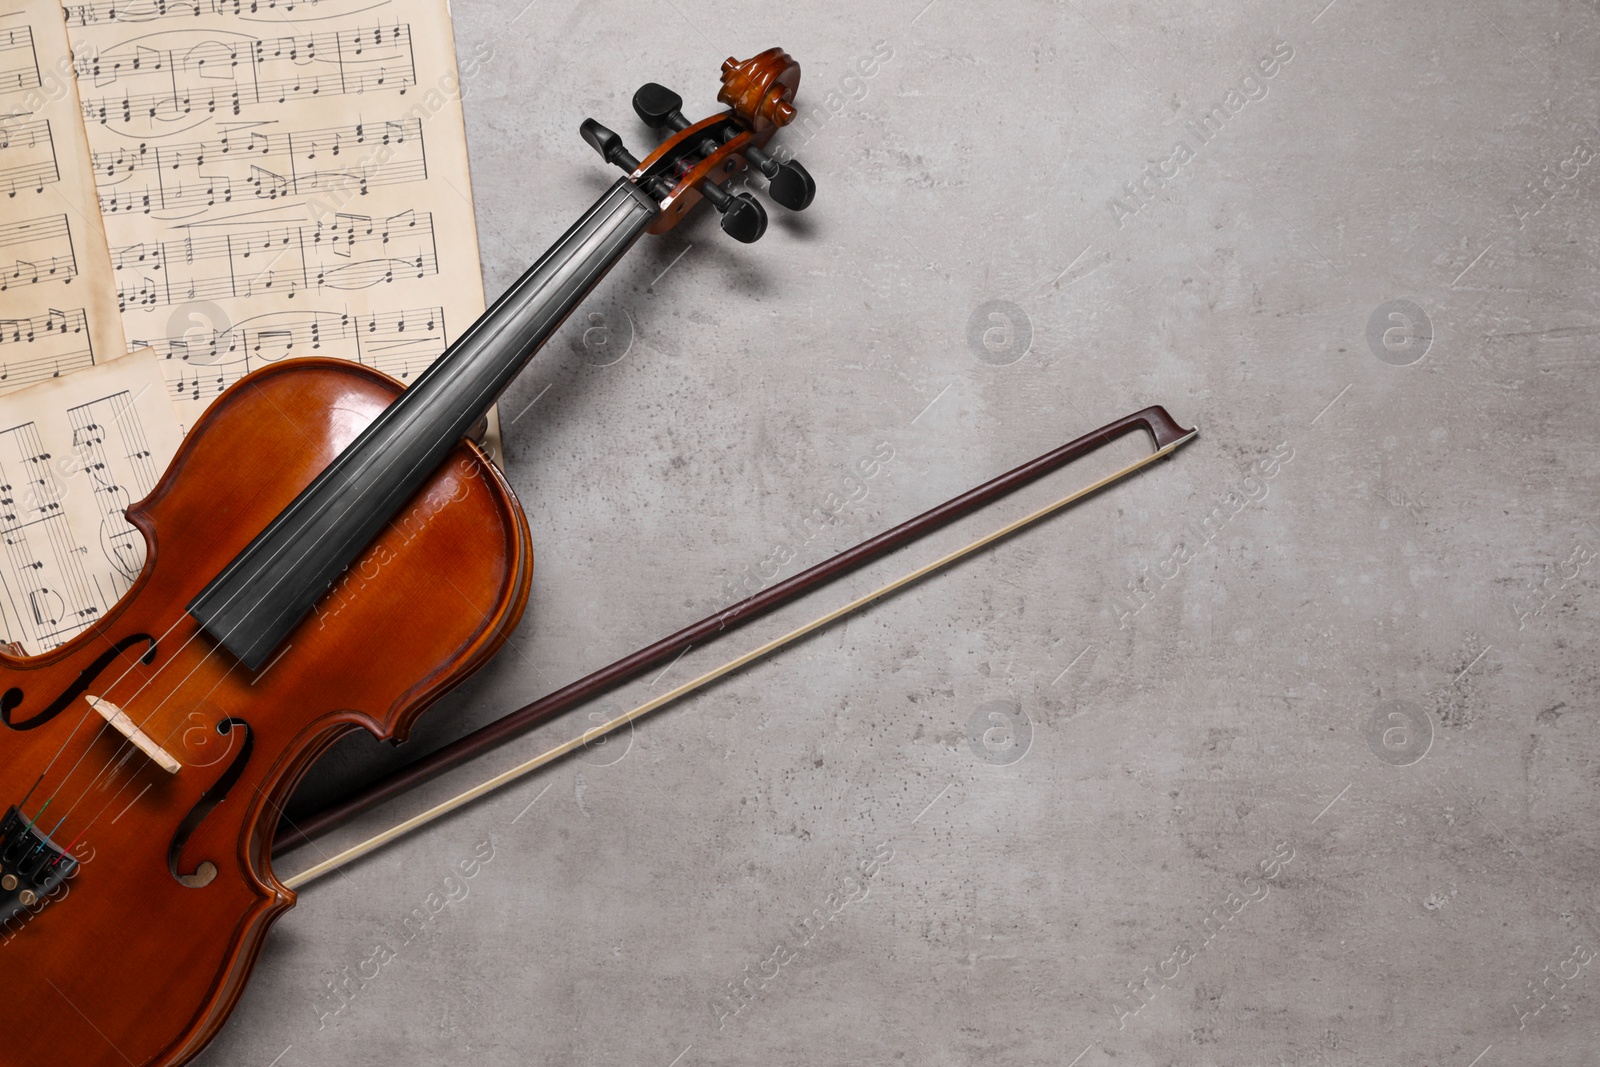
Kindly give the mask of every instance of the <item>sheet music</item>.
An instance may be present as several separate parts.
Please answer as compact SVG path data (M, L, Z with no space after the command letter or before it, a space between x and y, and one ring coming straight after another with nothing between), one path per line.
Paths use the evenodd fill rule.
M445 0L106 0L65 5L100 201L109 238L116 297L130 343L155 348L183 423L190 426L217 394L253 369L284 358L316 355L353 359L409 382L483 311L484 303L450 20Z
M125 518L125 508L152 491L182 440L157 358L147 349L0 397L0 599L0 639L18 643L31 655L59 646L93 623L129 589L144 562L145 539Z
M125 346L115 292L61 8L51 0L0 0L0 317L0 394L124 354Z

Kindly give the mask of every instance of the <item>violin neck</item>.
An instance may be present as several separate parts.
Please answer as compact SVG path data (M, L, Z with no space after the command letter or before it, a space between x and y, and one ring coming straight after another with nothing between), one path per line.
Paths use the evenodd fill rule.
M337 578L428 479L450 451L486 413L525 364L657 217L658 203L627 179L619 179L515 284L351 444L189 604L188 610L209 634L253 670L260 667Z

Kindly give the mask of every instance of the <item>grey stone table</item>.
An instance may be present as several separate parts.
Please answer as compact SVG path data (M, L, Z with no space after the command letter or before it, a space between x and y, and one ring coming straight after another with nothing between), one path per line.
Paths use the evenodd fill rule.
M276 930L234 1020L202 1061L208 1067L441 1064L1327 1064L1598 1064L1596 712L1596 404L1600 8L1584 2L1111 4L872 0L826 11L698 0L478 0L457 5L458 53L487 55L464 97L486 282L497 293L613 178L575 133L590 115L646 147L628 98L645 79L678 87L697 116L711 110L719 62L779 43L804 63L803 121L783 136L819 180L817 203L745 248L704 219L638 250L504 399L507 468L529 512L539 559L528 615L499 659L432 713L405 751L357 738L328 757L298 801L304 808L715 609L776 572L787 574L1084 431L1153 402L1203 430L1189 449L1114 490L311 888ZM1130 442L673 666L333 834L329 852L578 731L1127 460Z

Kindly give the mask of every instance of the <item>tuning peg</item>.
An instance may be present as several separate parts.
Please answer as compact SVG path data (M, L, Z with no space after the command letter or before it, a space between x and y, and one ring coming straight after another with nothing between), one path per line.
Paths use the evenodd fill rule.
M584 140L600 154L605 161L630 172L638 167L638 159L629 152L618 134L589 117L581 124L580 133Z
M618 135L589 117L580 125L580 132L585 141L592 147L609 163L631 173L639 167L639 160L629 152ZM639 183L650 193L660 199L668 195L671 186L658 176L645 176Z
M729 209L722 214L721 223L723 230L735 239L743 243L753 243L764 234L768 223L768 217L760 202L746 192L737 195Z
M816 190L815 181L798 161L779 162L755 146L747 146L742 153L749 162L759 168L769 182L769 193L777 203L792 211L804 210L813 200ZM638 117L652 129L679 131L691 125L681 111L682 99L677 93L653 81L641 86L633 96L633 106Z
M656 130L669 129L677 132L691 125L681 112L683 102L680 95L666 87L654 82L644 84L633 95L633 107L639 118L647 125Z
M721 214L721 228L741 243L753 243L764 234L768 220L763 206L749 193L731 194L708 179L698 186L701 193ZM624 146L619 135L590 118L584 121L579 129L584 140L608 162L630 172L638 169L639 161ZM672 115L683 118L678 111L681 101L669 90L651 82L635 94L635 109L648 124L654 116L660 124L672 125ZM658 197L665 197L669 191L660 178L646 178L647 187Z
M776 201L793 211L805 210L812 202L816 192L816 183L807 170L796 160L789 160L780 165L780 174L770 179L770 193Z
M763 235L767 227L768 219L764 208L749 192L733 195L709 180L698 185L701 194L721 213L721 227L730 236L742 243L753 243Z
M801 211L810 205L816 192L816 184L809 172L796 160L790 160L780 163L759 149L752 146L744 150L745 157L760 169L769 182L768 192L776 202L792 211Z

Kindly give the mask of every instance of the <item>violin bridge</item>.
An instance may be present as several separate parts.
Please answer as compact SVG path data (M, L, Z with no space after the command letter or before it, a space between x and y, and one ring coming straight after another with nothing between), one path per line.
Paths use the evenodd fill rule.
M108 700L89 695L85 698L96 712L147 756L170 774L176 774L181 768L181 764L152 739L119 707Z

